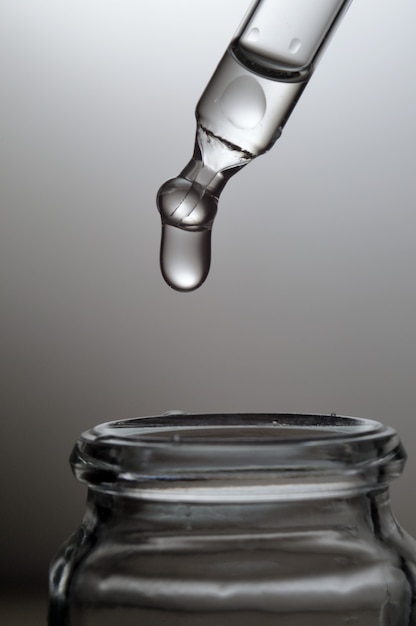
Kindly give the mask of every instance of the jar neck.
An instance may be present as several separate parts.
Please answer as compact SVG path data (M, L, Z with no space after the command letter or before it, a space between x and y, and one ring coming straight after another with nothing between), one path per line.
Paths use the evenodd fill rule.
M93 490L114 497L166 503L208 506L232 505L244 506L245 510L265 504L280 503L285 507L302 506L306 511L318 501L350 499L385 489L391 479L399 475L404 465L405 453L395 430L370 420L332 416L268 414L187 415L177 414L103 424L81 435L70 458L76 476Z
M200 534L216 532L232 532L238 535L280 533L287 535L305 532L312 533L346 531L352 535L361 534L366 530L370 534L388 534L397 526L391 512L389 490L386 487L348 495L342 498L317 498L313 500L280 501L268 502L205 502L178 502L143 500L122 496L115 496L90 489L88 495L88 503L83 525L92 530L100 527L116 527L121 532L129 531L142 534Z

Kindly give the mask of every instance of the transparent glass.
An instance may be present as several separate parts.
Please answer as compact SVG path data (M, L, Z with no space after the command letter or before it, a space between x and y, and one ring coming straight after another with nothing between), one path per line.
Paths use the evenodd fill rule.
M416 545L397 523L390 510L389 481L400 474L406 457L396 431L376 422L354 418L314 415L251 414L205 415L175 414L114 422L99 426L81 435L70 458L76 477L89 486L87 508L81 526L57 554L50 571L50 626L399 626L415 625Z
M352 0L258 0L253 3L205 89L196 107L197 127L193 157L177 177L164 183L158 192L157 201L162 223L162 233L160 259L162 274L169 285L178 291L188 291L198 288L208 275L211 256L211 231L216 214L219 196L229 178L258 156L269 150L280 136L284 126L312 75L322 52Z

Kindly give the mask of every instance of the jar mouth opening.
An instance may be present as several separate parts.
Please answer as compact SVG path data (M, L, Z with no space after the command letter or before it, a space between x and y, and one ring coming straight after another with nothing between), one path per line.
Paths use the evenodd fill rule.
M171 412L160 416L142 417L111 422L99 425L82 436L103 442L110 439L128 445L151 443L163 445L181 444L190 446L197 445L219 446L224 445L240 446L279 445L295 444L301 442L329 444L339 439L343 440L351 437L355 439L384 431L386 427L373 420L343 416L310 414L267 414L263 413L215 414L190 414L178 412Z
M373 420L335 415L265 413L193 414L173 412L164 415L120 420L99 425L81 435L70 458L76 476L92 488L119 494L166 499L244 498L288 497L290 493L322 494L334 489L343 491L383 484L401 473L406 456L397 434L393 429Z

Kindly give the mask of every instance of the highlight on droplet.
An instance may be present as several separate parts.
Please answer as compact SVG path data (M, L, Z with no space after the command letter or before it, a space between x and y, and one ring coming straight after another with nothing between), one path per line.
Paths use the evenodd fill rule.
M291 54L295 54L300 50L301 46L301 42L300 39L296 38L293 38L290 43L289 48L289 52L293 53Z
M259 28L255 27L249 31L249 32L247 36L247 40L251 42L255 42L259 40L260 35L260 31Z

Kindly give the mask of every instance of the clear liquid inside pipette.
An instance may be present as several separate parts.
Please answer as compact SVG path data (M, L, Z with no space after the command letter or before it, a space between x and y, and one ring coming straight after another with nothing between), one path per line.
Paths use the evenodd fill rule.
M158 191L157 202L162 221L162 235L160 259L162 273L168 285L179 291L192 291L203 283L209 272L211 257L211 233L220 194L229 178L256 157L269 149L280 135L281 130L309 79L310 72L290 72L268 65L264 59L246 59L243 54L231 45L217 69L197 107L197 130L193 157L177 178L167 181Z

